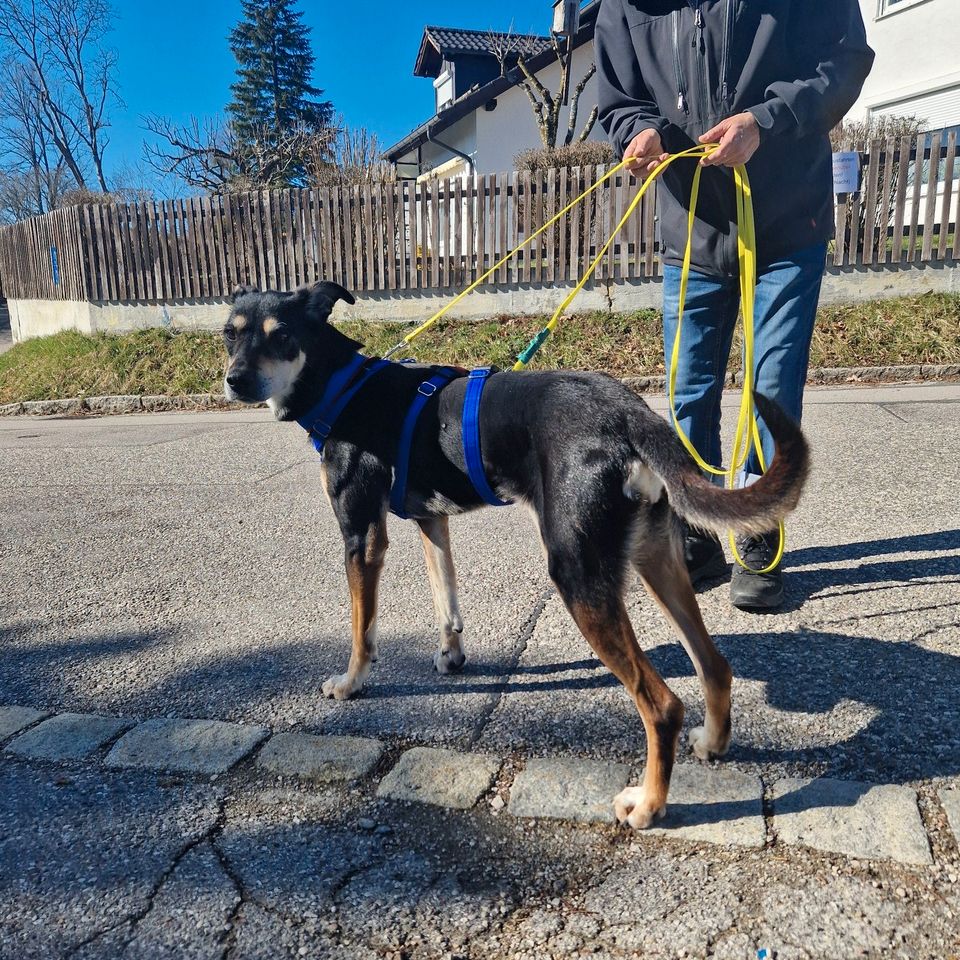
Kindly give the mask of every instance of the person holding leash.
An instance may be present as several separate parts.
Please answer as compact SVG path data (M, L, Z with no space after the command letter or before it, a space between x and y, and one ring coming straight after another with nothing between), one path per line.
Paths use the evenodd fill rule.
M676 418L706 462L720 468L721 394L739 308L737 221L732 168L745 163L751 182L756 221L758 264L755 319L755 390L771 398L799 423L827 245L834 229L830 132L857 100L874 60L857 0L784 0L775 4L752 0L602 0L595 35L599 90L599 120L614 147L636 175L647 176L664 157L702 143L718 143L720 148L699 162L704 168L693 236L692 268L686 302L676 393ZM677 327L681 268L688 235L688 211L695 161L673 163L664 174L658 194L663 283L665 355L669 364ZM731 584L731 603L744 610L774 609L783 603L782 567L764 574L779 550L779 530L737 544L748 571L735 566ZM726 561L718 538L686 527L684 550L694 583L725 573ZM750 484L762 471L755 452L751 452L740 482ZM773 460L772 438L761 420L760 429L765 464Z

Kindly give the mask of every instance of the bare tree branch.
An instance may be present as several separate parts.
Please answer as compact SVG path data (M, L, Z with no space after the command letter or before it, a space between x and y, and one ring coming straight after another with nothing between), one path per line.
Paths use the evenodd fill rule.
M592 62L588 69L577 85L570 101L567 132L564 143L568 146L572 141L575 134L578 116L580 99L590 80L596 73L596 63ZM598 107L595 105L586 125L579 138L581 142L585 140L595 124L598 114Z
M586 142L597 121L599 113L599 109L598 105L594 105L586 123L583 129L577 138L578 142L582 143Z
M5 45L10 59L21 68L34 98L39 123L79 187L86 187L87 171L91 165L100 190L108 190L102 164L104 151L108 144L104 132L108 125L107 109L116 98L111 79L116 62L115 55L104 47L103 41L112 26L112 13L106 0L0 0L0 44Z
M303 168L309 162L317 165L323 159L330 160L336 131L332 128L318 131L302 126L280 131L279 137L275 129L252 130L240 138L232 125L192 117L186 124L178 125L168 119L154 116L143 118L145 129L157 138L156 142L144 144L144 157L149 166L162 175L173 175L193 187L218 192L233 192L288 185L293 171Z

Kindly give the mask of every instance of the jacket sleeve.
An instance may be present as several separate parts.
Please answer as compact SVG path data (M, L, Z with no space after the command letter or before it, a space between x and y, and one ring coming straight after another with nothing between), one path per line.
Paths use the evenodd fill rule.
M874 62L874 52L867 44L864 24L857 0L822 0L814 3L793 3L795 14L791 29L798 62L806 64L802 75L793 81L778 81L767 87L763 102L748 110L757 119L762 137L794 131L801 136L828 133L846 115L857 99Z
M595 28L595 52L597 68L599 120L618 156L622 156L635 136L646 129L655 129L661 134L668 124L645 86L623 12L622 0L602 0Z

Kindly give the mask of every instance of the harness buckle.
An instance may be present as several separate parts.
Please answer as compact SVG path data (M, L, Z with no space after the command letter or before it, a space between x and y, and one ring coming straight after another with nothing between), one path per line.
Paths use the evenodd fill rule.
M491 368L489 367L472 369L469 373L469 379L476 379L487 378L491 373Z
M430 381L426 381L419 386L418 393L428 398L432 396L436 393L438 388L436 384Z
M315 433L323 439L326 440L332 431L333 427L325 422L319 419L311 425L310 430L311 433Z

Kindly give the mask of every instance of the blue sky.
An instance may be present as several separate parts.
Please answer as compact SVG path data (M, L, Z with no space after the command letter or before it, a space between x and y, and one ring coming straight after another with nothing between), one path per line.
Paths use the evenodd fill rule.
M482 29L507 29L513 21L517 32L546 32L551 19L551 0L517 0L509 4L482 4L451 0L400 4L374 0L368 3L301 0L316 56L315 81L351 125L363 125L377 133L388 146L431 115L433 92L430 80L413 77L412 71L424 25L428 23ZM210 116L219 114L228 100L235 65L225 37L240 15L239 0L164 0L160 3L114 0L118 23L109 41L118 54L118 88L125 105L112 110L111 146L107 157L109 169L138 162L145 133L141 128L141 115L158 114L182 120L192 115Z

